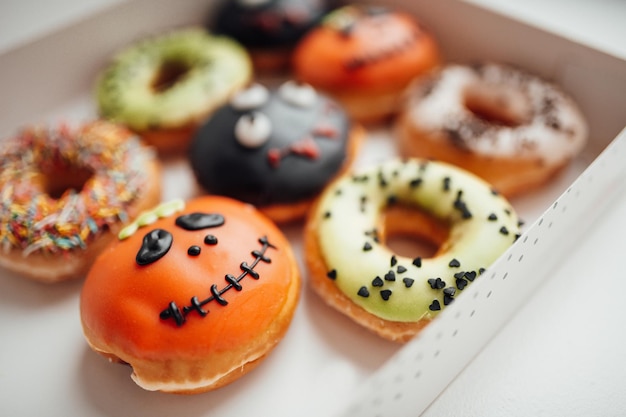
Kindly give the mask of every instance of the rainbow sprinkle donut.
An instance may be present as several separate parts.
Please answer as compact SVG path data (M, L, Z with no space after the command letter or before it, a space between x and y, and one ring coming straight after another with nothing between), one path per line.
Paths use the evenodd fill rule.
M152 150L142 145L138 138L125 128L105 121L94 121L73 130L64 124L56 129L40 127L27 128L11 139L2 142L0 156L0 266L40 281L51 282L82 276L105 243L106 238L144 209L153 205L160 200L160 184L153 178L159 174L159 167Z

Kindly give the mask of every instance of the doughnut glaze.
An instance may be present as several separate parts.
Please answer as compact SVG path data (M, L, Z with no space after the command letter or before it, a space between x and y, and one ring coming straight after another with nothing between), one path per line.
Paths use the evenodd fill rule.
M405 160L391 160L352 175L343 176L326 189L310 214L305 231L306 261L312 276L313 287L328 303L382 336L394 340L404 341L413 336L433 318L501 255L519 236L519 220L509 202L493 191L489 185L472 174L448 164L416 159ZM437 251L433 257L399 255L385 244L389 233L416 235L437 245ZM386 219L392 208L399 208L400 218Z
M404 155L437 159L458 165L481 176L507 196L525 192L546 181L578 154L587 142L588 130L585 119L573 99L555 85L535 75L511 66L492 63L483 63L472 66L449 65L427 77L417 81L410 91L406 107L398 124L401 151Z
M81 293L80 306L82 324L88 342L95 351L116 361L131 364L135 382L145 389L182 393L193 393L217 388L238 378L257 365L279 341L287 330L299 296L300 276L289 242L274 224L249 205L222 197L201 197L185 203L178 201L170 202L147 212L121 232L120 238L99 257L90 272Z
M336 102L307 85L288 81L276 89L268 90L259 84L255 84L235 95L229 104L221 108L199 129L192 142L189 153L190 162L199 184L209 193L229 196L255 205L264 210L269 207L283 205L290 206L309 201L352 160L354 152L353 147L361 134L348 118L343 110Z

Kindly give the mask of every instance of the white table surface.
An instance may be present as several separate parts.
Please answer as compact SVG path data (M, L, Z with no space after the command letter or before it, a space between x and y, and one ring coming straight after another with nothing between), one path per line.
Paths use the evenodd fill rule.
M557 271L556 275L540 289L520 312L457 377L423 414L428 417L465 416L626 416L626 313L619 295L626 293L626 280L622 259L624 255L620 236L626 235L626 198L619 198L611 207L605 219L601 221L576 252L578 259ZM622 58L626 59L626 0L468 0L564 35ZM127 0L0 0L0 52L18 46L101 9ZM559 303L552 302L557 294Z

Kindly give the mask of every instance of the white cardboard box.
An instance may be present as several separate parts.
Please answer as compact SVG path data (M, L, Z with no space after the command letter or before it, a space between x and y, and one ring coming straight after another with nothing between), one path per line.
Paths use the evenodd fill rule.
M619 262L620 233L626 232L624 192L626 136L613 140L626 123L626 61L457 0L397 2L387 2L409 9L430 26L441 41L447 59L460 61L494 59L518 64L554 79L577 98L590 122L592 142L566 172L541 191L512 202L528 222L522 239L415 341L403 347L378 339L328 308L305 287L301 302L287 337L263 365L242 380L215 392L190 397L144 392L129 379L129 368L108 364L88 349L82 336L78 314L79 281L51 287L34 284L1 271L0 312L0 415L25 416L192 415L196 416L293 415L425 415L524 415L544 413L574 415L621 415L626 408L626 401L618 394L626 389L624 324L626 309L618 297L626 290ZM113 52L132 40L175 27L203 21L211 6L205 1L128 0L0 56L0 135L6 136L25 124L63 120L78 121L95 115L91 94L95 75ZM185 161L175 161L166 167L164 199L192 194L189 173ZM359 163L364 164L396 153L387 131L372 131ZM301 250L298 227L285 229L297 251ZM554 301L550 292L557 293L562 301Z

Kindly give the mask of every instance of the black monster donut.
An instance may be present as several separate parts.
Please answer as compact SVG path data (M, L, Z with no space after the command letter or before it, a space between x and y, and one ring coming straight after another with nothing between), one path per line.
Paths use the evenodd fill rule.
M256 69L267 71L285 69L289 66L291 53L296 44L311 28L315 26L330 9L326 0L227 0L212 17L209 26L212 31L232 37L248 48L251 54Z
M259 84L252 85L235 96L229 104L219 109L198 131L192 141L189 154L192 168L199 183L208 193L226 196L254 204L274 220L281 222L293 220L303 216L311 201L333 178L349 166L352 161L363 133L361 128L351 124L344 111L336 102L318 93L308 85L288 81L271 92Z

